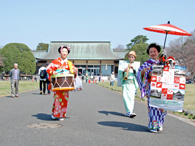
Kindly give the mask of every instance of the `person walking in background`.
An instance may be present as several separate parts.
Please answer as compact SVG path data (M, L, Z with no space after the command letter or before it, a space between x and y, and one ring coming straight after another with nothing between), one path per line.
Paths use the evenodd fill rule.
M46 86L46 82L47 74L46 69L44 65L45 64L42 64L40 69L39 70L38 74L40 77L40 94L42 94L42 92L45 96ZM43 92L42 89L42 84L43 86Z
M20 76L20 70L18 68L18 64L16 63L14 63L14 68L10 71L9 75L11 79L11 94L14 99L15 95L17 97L19 97L18 92L18 88ZM15 87L15 91L14 93L14 89Z
M137 68L134 62L134 61L137 56L135 52L133 51L131 51L128 55L128 57L129 61L127 62L122 63L122 64L119 71L119 77L121 81L122 85L123 97L124 103L126 110L127 114L126 112L125 116L132 118L136 116L135 112L134 114L133 111L134 107L135 89L139 88L138 87L138 84L136 78L136 74Z
M86 83L88 83L88 74L86 74Z
M151 79L152 69L152 65L158 64L160 62L158 59L159 53L161 49L159 45L155 43L153 43L149 45L146 52L150 57L150 59L142 64L142 65L139 69L137 75L137 79L140 89L142 99L146 94L146 96L148 100L148 110L149 122L148 127L150 131L150 132L157 133L157 131L162 131L163 129L164 120L165 116L167 113L167 111L163 109L159 109L154 107L149 106L150 95Z
M48 72L46 78L47 90L48 94L52 93L51 92L48 87L49 87L50 81ZM49 64L47 62L46 65L46 70Z
M99 76L99 83L101 80L101 76Z
M94 79L93 78L93 71L91 74L91 81L92 83Z
M113 71L110 77L110 86L114 86L115 76Z
M84 84L84 75L82 75L82 81Z

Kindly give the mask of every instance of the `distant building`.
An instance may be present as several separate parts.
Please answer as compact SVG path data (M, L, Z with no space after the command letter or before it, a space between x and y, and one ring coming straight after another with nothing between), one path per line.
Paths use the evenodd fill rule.
M113 53L117 56L123 58L125 58L125 55L130 51L126 49L113 49Z
M37 61L36 65L37 67L36 72L36 74L42 63L50 63L53 61L52 60L56 59L61 56L58 52L58 48L63 45L66 45L70 47L70 53L67 58L69 60L78 68L78 72L80 72L85 75L88 74L89 76L93 73L95 75L110 76L110 74L114 71L116 76L118 73L118 68L119 60L123 60L127 51L122 50L122 51L113 52L111 49L111 43L108 41L51 41L48 51L49 52L43 51L32 51Z
M182 94L179 90L175 93L173 93L173 99L179 99L184 100L184 94Z

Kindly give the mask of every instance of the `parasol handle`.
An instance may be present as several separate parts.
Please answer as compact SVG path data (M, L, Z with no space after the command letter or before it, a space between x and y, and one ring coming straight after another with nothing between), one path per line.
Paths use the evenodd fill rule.
M166 40L168 32L166 32L165 39L164 43L163 50L165 49Z
M163 51L165 48L165 47L167 35L169 31L166 31L165 39L164 44ZM170 24L170 21L168 21L167 24Z

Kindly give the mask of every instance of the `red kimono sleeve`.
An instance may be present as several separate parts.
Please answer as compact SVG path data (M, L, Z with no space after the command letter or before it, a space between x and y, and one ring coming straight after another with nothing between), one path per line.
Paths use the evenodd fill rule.
M57 66L56 60L54 60L48 65L47 70L47 74L48 72L49 76L52 76L54 71L56 70L58 65Z

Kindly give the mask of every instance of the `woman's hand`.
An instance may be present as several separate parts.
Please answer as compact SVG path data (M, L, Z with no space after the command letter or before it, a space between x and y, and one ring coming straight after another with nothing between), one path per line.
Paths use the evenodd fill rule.
M128 68L128 67L127 68L124 68L126 69L122 72L127 72ZM131 65L130 64L129 68L132 68L133 70L133 66Z
M132 65L128 66L133 69L133 66Z
M142 76L143 75L147 72L147 68L144 68L141 72Z
M56 75L58 73L55 71L53 71L53 75Z
M128 68L124 68L126 69L122 72L126 72Z
M77 74L78 70L78 68L74 68L73 72L74 70L74 74Z

